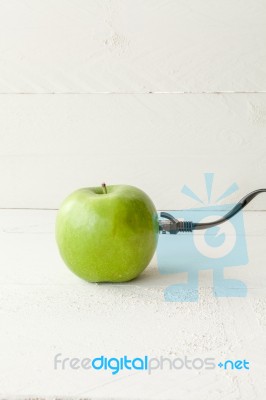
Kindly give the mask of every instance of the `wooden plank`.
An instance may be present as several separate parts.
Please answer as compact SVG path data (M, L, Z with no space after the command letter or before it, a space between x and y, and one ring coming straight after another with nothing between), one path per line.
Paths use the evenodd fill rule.
M94 399L164 399L175 400L180 398L205 400L210 397L215 400L227 399L264 399L266 387L264 369L266 344L265 337L266 332L265 265L264 261L266 212L245 212L248 246L251 251L248 265L235 268L225 268L226 277L243 280L249 289L247 297L223 298L213 296L213 284L211 275L200 275L199 302L164 302L163 291L169 285L186 281L186 276L160 274L155 263L151 264L139 279L122 284L90 284L76 277L64 266L55 244L54 231L55 211L0 210L0 287L1 340L0 345L1 361L0 366L1 388L0 398L13 400L30 398L55 399L71 398ZM111 371L73 370L66 365L65 369L54 369L54 358L57 353L62 358L122 357L165 357L171 360L178 358L215 358L216 364L227 359L247 359L250 363L250 370L220 370L218 366L213 370L201 369L169 369L167 360L163 370L145 371L121 371L113 376ZM254 229L256 223L259 230Z
M202 1L124 0L99 1L91 0L2 0L0 6L0 24L1 28L0 47L0 93L28 93L141 92L169 92L266 91L266 66L265 47L266 23L265 3L261 1L245 0Z
M184 184L189 185L205 202L207 198L203 174L207 172L216 172L213 201L235 181L240 186L240 191L232 195L229 200L236 201L244 194L254 189L265 186L266 152L265 120L266 110L266 94L182 95L99 95L8 95L0 96L0 175L1 179L0 192L0 207L32 207L57 208L61 200L71 191L82 186L93 186L105 181L109 184L127 183L141 187L151 195L158 209L172 209L197 206L200 204L179 193ZM262 195L251 204L250 209L265 209L265 199Z

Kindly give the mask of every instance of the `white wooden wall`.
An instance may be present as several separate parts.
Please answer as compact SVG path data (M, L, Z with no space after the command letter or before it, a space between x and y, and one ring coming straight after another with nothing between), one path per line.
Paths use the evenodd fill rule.
M179 193L181 188L186 183L201 196L205 197L203 172L215 172L214 192L219 195L235 180L240 188L239 192L231 196L230 201L235 201L247 192L266 185L266 2L257 0L52 0L1 0L0 8L0 208L57 208L64 197L77 187L99 185L103 180L108 184L128 183L140 187L152 197L158 209L172 209L197 205ZM263 196L251 205L250 209L266 209L266 200Z

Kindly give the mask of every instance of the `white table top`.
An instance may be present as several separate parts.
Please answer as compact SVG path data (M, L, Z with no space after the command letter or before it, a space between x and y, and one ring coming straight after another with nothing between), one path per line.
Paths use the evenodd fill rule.
M163 291L167 285L184 281L187 274L161 275L158 270L155 256L150 267L136 280L123 284L92 284L81 281L65 267L59 256L54 239L54 225L55 211L41 210L0 210L0 282L1 286L0 297L1 329L0 352L0 398L58 397L120 399L207 399L264 399L266 388L265 358L266 350L266 273L265 257L266 237L266 212L244 212L247 235L249 262L247 266L232 267L225 270L226 277L241 279L248 287L247 298L219 298L212 295L212 270L200 271L200 294L198 303L164 302ZM54 370L54 356L59 353L64 357L82 358L100 355L119 357L126 355L133 357L185 357L198 358L213 357L217 359L245 359L250 361L250 370L222 370L218 368L211 370L155 370L150 374L146 371L122 371L114 376L108 371L76 370L72 369Z

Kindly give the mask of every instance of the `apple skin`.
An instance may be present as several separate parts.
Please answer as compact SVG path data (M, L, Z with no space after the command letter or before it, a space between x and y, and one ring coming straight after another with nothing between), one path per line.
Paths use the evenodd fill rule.
M105 194L102 187L81 188L68 196L62 204L57 214L56 223L56 240L61 256L71 271L84 280L92 282L123 282L131 280L138 276L148 265L157 247L159 229L157 212L153 203L146 193L136 187L128 185L109 185Z

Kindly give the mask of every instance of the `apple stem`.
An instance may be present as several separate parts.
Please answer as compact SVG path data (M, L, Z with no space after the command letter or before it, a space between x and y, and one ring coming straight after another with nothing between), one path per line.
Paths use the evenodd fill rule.
M105 183L102 183L103 194L107 194L107 188Z

